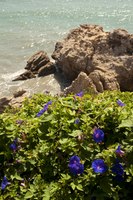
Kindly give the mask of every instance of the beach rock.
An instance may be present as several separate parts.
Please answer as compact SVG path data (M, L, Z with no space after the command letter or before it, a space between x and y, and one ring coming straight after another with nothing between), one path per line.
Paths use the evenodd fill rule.
M13 97L16 98L23 95L25 92L26 94L26 90L19 88L18 90L13 93Z
M26 92L22 94L22 95L14 97L14 95L12 98L10 102L9 103L10 106L15 108L16 107L17 108L22 106L22 102L26 99L24 98L28 98L31 96Z
M22 106L22 102L26 99L24 98L30 98L30 94L25 90L24 91L21 87L21 89L17 89L19 90L17 91L12 95L14 96L8 97L4 97L0 98L0 114L4 112L7 107L12 107L17 108Z
M39 77L42 76L46 76L52 74L56 72L56 68L54 63L50 62L47 63L47 64L41 67L38 71L38 75Z
M35 78L37 74L39 76L44 76L49 75L55 73L56 69L55 64L51 62L50 61L49 57L47 55L44 51L40 51L36 53L32 56L31 57L27 62L27 64L25 68L26 70L25 72L21 74L17 77L14 79L12 80L14 81L23 80L32 79L30 78Z
M86 73L82 72L81 71L77 78L73 81L72 82L72 83L69 87L65 88L64 92L65 94L72 93L78 93L85 90L86 91L90 92L97 93L96 87L95 86L92 81L87 75Z
M41 67L45 65L49 62L50 62L50 61L49 57L48 57L46 52L42 51L40 51L36 53L32 56L31 57L27 62L27 64L25 68L26 69L31 71L35 73L37 73L37 72Z
M11 98L7 97L4 97L0 98L0 114L3 113L6 107L9 106L9 102L11 101Z
M129 91L133 91L133 35L128 33L126 30L120 29L114 30L111 32L105 32L101 26L95 25L81 25L80 27L75 29L71 31L65 39L57 43L55 47L55 51L53 52L52 57L55 61L57 68L62 71L66 78L72 81L78 76L80 72L85 72L92 81L95 86L97 91L101 92L105 90L114 90Z
M28 70L26 71L25 72L21 74L17 77L14 79L12 80L15 81L25 80L37 77L30 71Z

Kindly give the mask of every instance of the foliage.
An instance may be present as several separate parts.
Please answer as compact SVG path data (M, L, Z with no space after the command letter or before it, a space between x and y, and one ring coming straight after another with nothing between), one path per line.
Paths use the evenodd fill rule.
M106 92L96 95L85 94L82 96L75 95L63 96L53 96L41 94L37 94L32 97L26 99L20 108L11 108L6 110L6 112L0 115L0 182L2 183L4 177L6 177L6 184L3 190L1 190L0 200L24 200L28 199L35 200L86 200L113 200L129 200L132 192L133 184L133 107L133 93L125 92L116 92ZM80 162L84 168L81 173L75 175L70 172L69 165L69 161L72 156L79 156ZM107 167L107 170L100 170L105 173L96 173L92 168L92 162L98 159L102 159ZM103 131L102 142L98 143L94 140L93 135L97 129ZM119 98L124 104L124 106L120 106L116 103ZM122 173L118 174L120 168L114 169L115 162L121 169ZM116 153L116 150L122 151L122 153ZM73 166L78 167L78 164ZM120 145L121 149L117 147Z

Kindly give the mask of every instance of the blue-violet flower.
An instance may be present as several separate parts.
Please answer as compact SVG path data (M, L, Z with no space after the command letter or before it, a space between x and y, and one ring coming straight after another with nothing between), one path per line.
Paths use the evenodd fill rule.
M1 189L4 190L8 184L9 184L7 179L5 175L1 183Z
M126 105L119 99L118 98L117 103L118 105L122 107Z
M14 151L18 150L17 149L17 147L16 143L13 142L10 146L10 149Z
M96 143L101 143L104 139L104 132L100 129L95 129L93 134L93 138Z
M101 174L107 171L107 167L104 162L105 161L101 159L97 159L92 162L92 167L95 173L100 173Z
M10 146L10 148L12 151L16 151L17 149L18 138L16 138Z
M119 145L116 150L115 153L121 157L125 154L125 152L121 150L121 146Z
M84 170L84 165L80 163L80 158L77 156L72 156L69 161L69 166L68 164L71 173L74 175L82 174Z
M80 163L75 163L73 164L69 164L69 166L70 172L74 175L82 174L84 170L84 165Z
M44 105L43 109L42 109L37 113L36 117L40 117L46 110L47 112L48 106L52 104L52 101L49 101L48 103Z
M79 124L80 120L77 118L74 123L77 124Z
M117 161L113 166L112 168L112 172L117 175L122 176L124 173L124 169L122 165Z
M69 161L70 164L79 163L80 163L80 158L79 157L75 155L76 156L72 156Z
M81 97L83 96L83 91L82 91L78 93L77 92L76 96Z

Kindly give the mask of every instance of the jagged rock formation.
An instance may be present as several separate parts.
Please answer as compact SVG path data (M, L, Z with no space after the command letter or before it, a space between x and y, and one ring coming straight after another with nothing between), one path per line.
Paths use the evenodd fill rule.
M51 62L50 61L49 57L48 57L46 52L42 51L40 51L36 53L32 56L31 56L27 62L27 64L25 68L26 70L25 72L21 74L12 81L24 80L34 78L36 77L36 75L40 76L44 76L55 73L56 70L55 65L55 64Z
M17 77L14 79L12 80L14 81L25 80L37 77L30 71L28 70L26 71L25 72L21 74Z
M55 64L51 62L48 62L46 65L41 67L38 71L38 76L41 77L39 76L44 76L55 73L56 71Z
M52 58L55 59L56 65L58 69L62 71L65 76L72 81L78 76L81 71L87 74L89 78L95 86L98 92L102 92L105 90L110 90L133 91L133 35L128 33L126 30L120 29L115 30L112 32L105 32L101 26L95 25L81 25L80 27L75 29L71 31L65 39L61 42L57 42L56 47L55 45L55 50L52 55ZM83 84L83 82L80 83Z
M38 70L43 66L45 66L49 61L50 63L50 61L49 57L48 57L46 52L42 51L40 51L36 53L32 56L31 56L27 62L27 64L25 68L26 69L31 71L35 73L37 73Z
M83 90L90 92L97 93L96 87L95 86L92 81L87 75L86 73L82 72L81 71L77 78L73 81L72 80L72 84L64 90L65 95L66 94L71 93L78 93L80 91L85 91Z

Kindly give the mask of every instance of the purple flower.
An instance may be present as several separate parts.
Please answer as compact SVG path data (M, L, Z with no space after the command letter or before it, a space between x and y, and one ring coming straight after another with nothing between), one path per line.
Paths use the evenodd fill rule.
M95 129L93 134L93 138L96 143L101 143L104 139L104 132L100 129Z
M5 175L1 183L1 189L4 190L8 184L9 184L7 179Z
M80 163L80 158L77 156L72 156L69 161L69 164Z
M114 164L112 168L112 172L117 175L122 176L124 174L124 170L123 166L118 162L120 161L116 161L116 163Z
M84 165L80 163L75 163L73 164L69 164L69 166L70 172L74 175L82 174L84 170Z
M37 113L36 117L40 117L46 110L47 112L48 106L52 104L52 101L49 101L48 103L44 105L43 109L42 109Z
M74 123L77 124L79 124L80 120L77 118Z
M95 173L100 173L101 174L107 171L107 167L104 162L105 161L101 159L97 159L92 162L92 167Z
M18 150L17 149L18 138L16 138L10 146L10 149L14 151Z
M76 96L81 97L83 96L83 91L82 91L78 93L77 92Z
M122 107L126 105L119 99L118 98L117 103L118 105Z
M18 150L17 149L17 146L15 142L14 142L10 145L10 149L14 151Z
M125 152L121 150L121 146L119 145L116 150L115 153L121 157L125 154Z
M69 161L69 166L68 164L71 173L74 175L82 174L84 170L84 165L80 163L80 158L77 156L72 156Z

